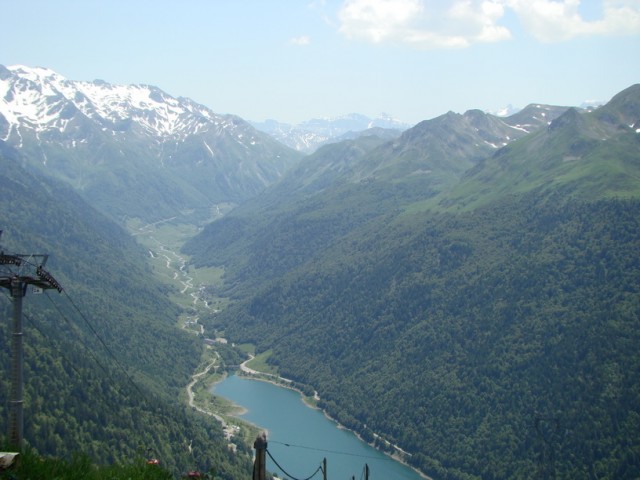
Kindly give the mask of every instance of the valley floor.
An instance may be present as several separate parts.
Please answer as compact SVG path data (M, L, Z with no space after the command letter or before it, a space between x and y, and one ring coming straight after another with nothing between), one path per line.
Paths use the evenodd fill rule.
M212 281L212 273L197 271L188 267L188 258L179 252L182 245L195 231L195 227L187 225L174 225L175 217L160 222L142 225L131 224L130 228L133 234L141 244L149 249L149 262L156 276L173 287L174 293L171 298L187 312L181 317L179 327L206 338L207 333L203 325L199 323L199 313L203 311L209 313L224 305L224 299L204 299L204 280ZM242 414L242 409L232 403L211 394L212 386L225 378L225 364L213 345L206 345L200 368L193 374L191 382L186 386L186 401L190 407L203 414L211 416L221 423L230 448L237 449L237 442L244 442L250 446L261 429L237 418ZM309 407L316 408L321 396L315 390L313 396L307 396L293 385L293 381L270 372L260 370L260 364L252 354L248 354L248 358L238 366L238 371L247 376L297 391ZM407 465L406 459L409 454L396 445L386 442L394 450L394 454L386 453L393 459ZM346 428L324 413L327 417L341 428ZM219 281L216 271L213 281ZM374 437L387 441L375 433ZM424 478L430 478L413 469ZM357 432L352 432L361 439Z

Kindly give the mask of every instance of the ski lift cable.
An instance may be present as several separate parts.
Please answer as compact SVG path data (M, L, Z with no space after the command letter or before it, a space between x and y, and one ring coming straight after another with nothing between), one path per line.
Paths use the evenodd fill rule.
M151 407L156 404L150 400L149 396L145 394L138 384L132 378L118 359L102 338L99 335L87 316L82 311L72 297L68 294L66 290L62 290L65 296L90 329L103 346L110 356L118 366L142 401ZM168 426L167 419L162 415L156 414L156 417L163 425Z
M49 341L49 345L53 347L60 356L70 367L75 373L80 380L81 374L74 364L64 353L58 346L54 345L47 336L34 319L23 313L24 316L33 328L45 339Z
M38 275L45 275L53 284L53 286L57 288L59 292L64 294L76 311L84 321L94 335L102 345L113 360L122 371L128 380L135 389L148 404L150 403L147 397L133 380L124 367L101 337L99 335L85 314L80 309L71 297L50 275L42 268L42 264L38 265L34 264L31 260L35 255L29 255L28 258L21 258L21 263L25 265L27 264L37 268ZM46 291L45 294L54 305L56 305ZM22 268L22 264L17 266ZM59 309L57 310L61 313Z
M127 371L95 329L85 314L83 313L75 302L65 290L63 292L65 296L89 328L105 349L109 355L124 374L130 383L145 401L149 404L151 404L147 397L133 380Z
M271 454L267 448L266 452L269 457L274 463L282 472L293 480L309 480L315 476L318 472L322 471L322 466L318 466L318 468L309 476L303 479L300 479L292 475L285 470L275 459Z
M292 447L304 449L321 452L335 454L357 457L362 458L366 458L374 460L381 460L396 461L391 458L386 457L382 457L382 458L369 455L359 454L347 452L331 450L324 449L288 443L281 442L271 439L268 442L283 445L287 447Z
M80 335L77 336L81 344L91 357L107 376L109 379L113 380L112 374L110 372L98 359L91 348L88 346ZM73 331L77 333L76 329L77 329L76 325L70 320L48 294L44 294L52 304L59 314L63 319L70 327Z

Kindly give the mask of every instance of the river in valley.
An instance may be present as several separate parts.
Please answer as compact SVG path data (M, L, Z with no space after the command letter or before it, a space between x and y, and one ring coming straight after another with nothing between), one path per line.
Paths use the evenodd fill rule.
M366 463L369 467L369 478L373 480L421 480L421 476L411 469L393 460L357 438L353 433L340 428L320 411L309 407L304 404L299 393L270 383L231 375L213 387L212 392L216 395L229 399L247 411L240 417L267 431L268 451L274 460L267 456L267 469L281 478L292 478L305 479L312 475L322 463L323 458L327 458L327 479L338 480L364 479L364 468ZM318 472L313 478L322 480L322 473ZM283 473L276 463L288 474Z

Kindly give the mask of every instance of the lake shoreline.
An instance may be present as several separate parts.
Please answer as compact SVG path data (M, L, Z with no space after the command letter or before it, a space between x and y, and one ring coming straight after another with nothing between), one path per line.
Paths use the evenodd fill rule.
M339 429L347 431L351 433L362 442L395 461L409 468L425 480L433 480L433 479L409 464L402 458L379 449L374 443L365 441L358 432L343 425L328 414L325 410L310 402L309 398L320 399L316 391L315 397L310 397L306 395L298 388L294 386L292 380L272 374L263 373L250 369L244 365L251 359L242 363L236 373L240 377L244 377L248 379L260 381L291 390L299 394L306 407L319 411ZM407 455L410 455L395 445L391 444L393 448ZM374 433L374 437L378 435Z

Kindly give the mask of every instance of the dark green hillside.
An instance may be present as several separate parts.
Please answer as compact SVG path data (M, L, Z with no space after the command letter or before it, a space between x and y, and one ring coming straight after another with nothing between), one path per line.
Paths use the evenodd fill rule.
M449 114L406 131L400 138L350 158L348 148L336 158L313 157L319 167L349 165L346 177L301 196L300 182L285 179L289 190L270 189L252 203L203 230L187 247L198 264L224 265L232 306L211 321L232 340L254 342L260 351L272 350L270 361L282 375L319 390L322 408L372 442L376 433L411 453L410 462L436 478L555 478L639 478L640 447L640 357L636 350L640 337L640 164L636 87L631 87L591 114L569 109L543 128L496 151L490 144L499 124L473 110L462 116ZM263 199L267 209L250 209Z
M311 385L321 393L321 405L340 421L371 438L375 431L412 453L411 462L436 478L531 478L543 468L554 468L559 478L636 478L640 443L640 358L636 352L640 336L640 202L607 201L591 204L566 202L560 195L543 201L532 195L519 200L461 215L422 215L403 218L354 235L326 256L321 256L290 275L274 280L270 286L221 315L220 321L230 338L248 340L274 352L272 359L283 375ZM554 464L541 464L542 451L555 456Z
M25 303L25 440L41 454L68 457L73 453L85 453L97 463L129 462L152 451L174 474L195 468L207 471L211 466L226 474L221 478L248 478L250 470L249 456L229 454L219 424L195 415L178 403L177 396L200 361L201 344L192 336L177 330L176 319L179 312L167 299L166 291L154 281L144 261L144 253L124 230L85 204L79 196L62 183L33 175L20 167L21 158L3 145L0 154L0 227L3 231L1 242L5 252L51 254L46 267L64 287L64 293L49 292L45 295L26 294ZM0 372L0 444L6 441L8 411L11 299L5 289L0 293ZM187 450L192 441L193 454Z
M402 184L394 185L387 182L354 181L354 173L366 155L385 142L374 135L324 146L293 168L282 181L266 190L262 195L248 201L223 218L206 226L204 231L185 244L184 251L195 256L194 263L199 266L224 264L231 266L227 273L227 285L243 289L284 272L306 261L319 250L323 250L352 229L393 206L397 198L422 198L423 190ZM283 246L289 249L285 258L281 256ZM295 238L295 245L289 242Z
M465 170L496 150L495 142L510 135L523 135L497 118L478 111L470 111L462 115L450 113L419 124L391 142L373 135L326 146L304 159L280 181L224 218L209 225L184 247L184 251L193 256L195 265L228 265L227 275L228 285L246 287L242 282L254 285L269 279L305 262L319 251L331 249L333 244L358 227L374 219L398 211L408 205L428 199L448 188L458 180Z
M345 186L332 190L332 196L327 200L323 197L313 197L299 201L294 211L284 212L277 210L275 215L246 212L237 212L211 224L205 229L206 233L198 236L185 244L184 251L195 256L195 265L225 265L225 285L228 290L226 294L235 296L252 291L258 286L303 265L317 255L330 255L331 250L351 232L377 218L398 198L419 198L419 192L412 192L403 185L382 185L374 183Z
M302 160L285 175L282 180L234 211L226 218L211 224L185 245L185 252L194 256L195 265L229 265L228 284L235 285L239 282L258 283L307 260L321 248L328 249L345 234L370 220L427 200L455 185L464 172L494 152L503 144L526 134L522 127L515 127L507 122L517 118L502 119L476 110L471 110L462 115L451 112L433 119L422 122L390 141L385 137L370 135L325 146ZM516 117L531 130L539 129L540 108L533 107ZM305 231L305 236L293 247L288 239L296 236L292 231ZM544 107L550 118L565 110L560 107ZM278 252L285 246L292 249L281 259ZM264 270L260 264L267 261L276 267ZM238 272L240 264L244 271Z
M185 375L198 359L184 360L186 365L170 368L175 364L152 341L154 331L161 338L168 338L173 332L177 310L166 297L161 287L152 280L150 272L144 261L145 253L122 228L99 214L64 184L29 175L13 161L3 158L0 197L2 206L3 246L14 251L46 252L52 255L46 266L64 286L73 285L66 290L73 293L73 300L82 308L91 308L101 335L112 344L118 357L149 375L161 374L167 380L177 372L184 372L170 382L174 386L181 385ZM193 340L186 335L175 346L165 345L178 351L193 348ZM33 301L41 301L37 296Z

